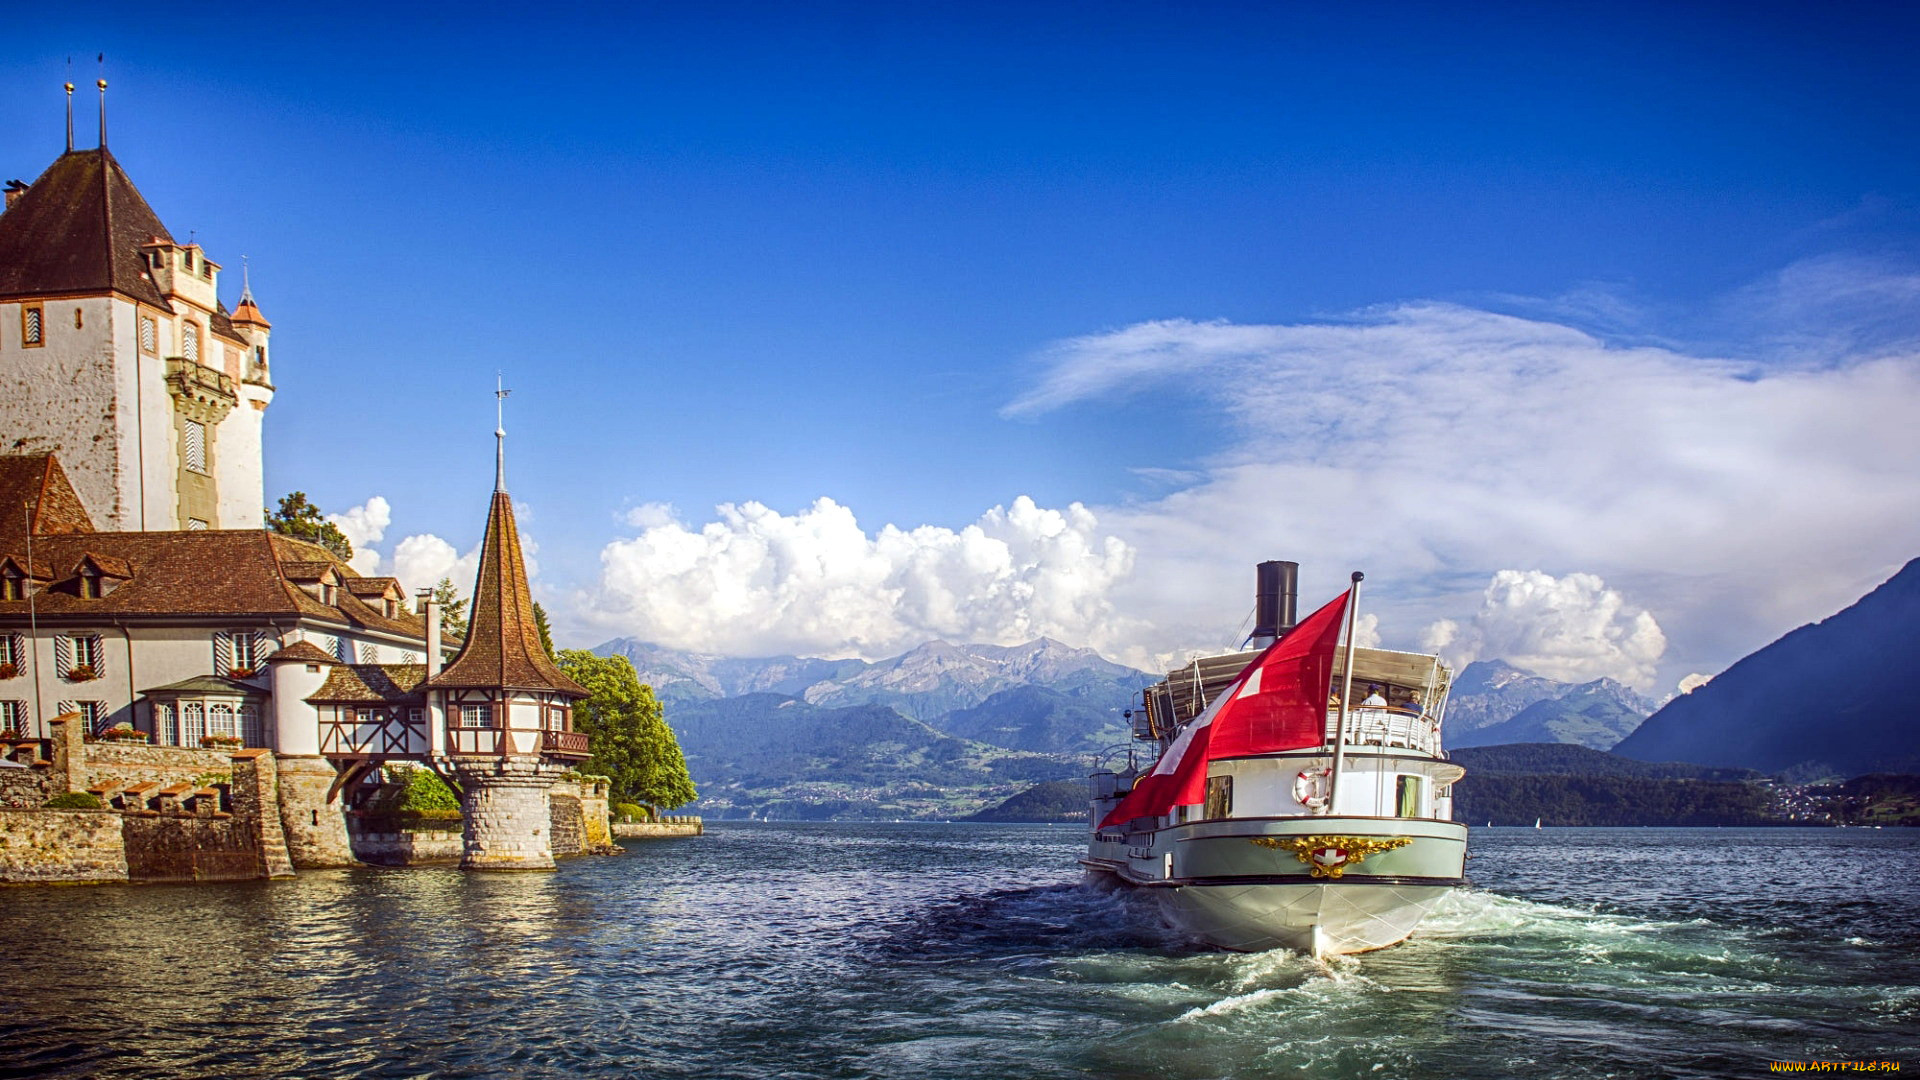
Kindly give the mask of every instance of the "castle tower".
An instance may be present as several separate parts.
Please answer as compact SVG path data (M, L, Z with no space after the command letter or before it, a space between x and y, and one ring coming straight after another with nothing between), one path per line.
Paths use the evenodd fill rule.
M534 617L524 558L501 465L498 469L467 632L461 651L444 671L428 680L438 712L445 716L445 751L458 781L465 820L463 867L475 869L553 870L548 790L572 765L589 756L586 736L572 731L571 705L589 693L557 668L541 644Z
M266 367L268 325L248 293L238 322L217 298L221 268L196 243L178 244L111 153L103 147L62 153L31 185L11 184L0 217L0 428L9 434L5 453L57 453L97 526L110 531L264 527L264 491L260 430L273 393Z

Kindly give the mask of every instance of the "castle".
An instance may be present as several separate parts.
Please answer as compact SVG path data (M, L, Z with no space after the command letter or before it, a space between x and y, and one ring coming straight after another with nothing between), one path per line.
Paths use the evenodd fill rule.
M571 704L587 693L557 668L541 646L504 471L504 432L467 635L444 639L429 593L414 607L396 578L360 575L325 548L264 529L262 418L272 399L267 322L247 287L230 313L218 298L220 268L196 244L178 245L106 147L73 149L70 110L68 149L31 184L10 183L0 215L0 767L0 794L0 831L25 829L26 847L60 849L39 839L46 795L92 793L135 822L153 815L242 815L217 843L246 849L236 874L349 864L379 848L347 813L389 762L419 762L439 772L460 795L464 815L463 866L550 869L555 848L548 804L570 765L588 758L587 737L572 730ZM569 820L596 819L584 846L606 840L605 787L574 785ZM129 823L122 832L134 847L154 829ZM206 778L225 775L243 790L213 791ZM123 877L141 860L131 847L120 856Z

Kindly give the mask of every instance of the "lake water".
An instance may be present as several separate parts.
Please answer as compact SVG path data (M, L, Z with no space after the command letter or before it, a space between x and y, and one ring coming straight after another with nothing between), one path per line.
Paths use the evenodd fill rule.
M718 823L701 839L630 844L626 857L570 860L554 875L466 875L447 869L316 872L288 882L195 886L0 889L0 1076L777 1077L1735 1077L1765 1074L1769 1060L1895 1060L1920 1071L1920 830L1473 829L1469 873L1476 887L1452 895L1404 946L1321 965L1290 954L1234 955L1196 949L1168 933L1143 898L1080 885L1078 827Z

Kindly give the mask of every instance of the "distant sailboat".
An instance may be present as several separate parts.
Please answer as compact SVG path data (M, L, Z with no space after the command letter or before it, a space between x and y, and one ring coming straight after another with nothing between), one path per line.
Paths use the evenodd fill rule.
M1540 818L1536 818L1536 822L1534 827L1536 830L1542 827Z

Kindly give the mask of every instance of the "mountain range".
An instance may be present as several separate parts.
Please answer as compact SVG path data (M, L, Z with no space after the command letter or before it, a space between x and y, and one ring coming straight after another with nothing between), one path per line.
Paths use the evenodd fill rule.
M1920 559L1915 559L1852 606L1820 622L1804 625L1732 665L1710 682L1668 703L1614 749L1621 755L1643 760L1677 760L1754 769L1795 778L1920 772L1920 724L1916 724L1915 657L1920 654Z
M1503 661L1476 661L1463 669L1452 685L1445 717L1446 744L1451 748L1527 743L1562 743L1608 751L1631 733L1656 709L1656 704L1614 679L1603 678L1580 684L1568 684L1524 673Z

